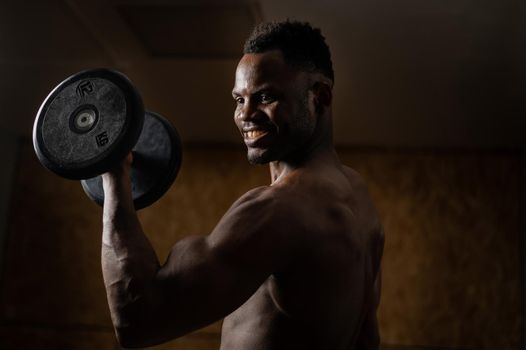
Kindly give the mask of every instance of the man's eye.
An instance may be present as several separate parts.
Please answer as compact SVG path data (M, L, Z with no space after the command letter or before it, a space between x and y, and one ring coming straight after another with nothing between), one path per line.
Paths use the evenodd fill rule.
M237 104L239 105L244 103L244 99L240 97L237 97L234 99L236 103Z
M270 103L274 101L275 99L270 95L262 94L261 96L260 94L260 99L262 103Z

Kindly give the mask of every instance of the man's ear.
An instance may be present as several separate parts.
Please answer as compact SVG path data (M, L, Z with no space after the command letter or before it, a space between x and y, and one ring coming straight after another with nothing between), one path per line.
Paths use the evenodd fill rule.
M321 111L332 103L332 86L325 82L316 82L313 87L314 96L314 100L315 106L317 111Z

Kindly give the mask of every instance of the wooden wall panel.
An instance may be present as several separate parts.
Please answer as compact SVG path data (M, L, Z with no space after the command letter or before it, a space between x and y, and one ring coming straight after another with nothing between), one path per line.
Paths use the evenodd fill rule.
M344 154L343 161L355 167L367 180L371 193L380 212L386 232L386 241L383 268L383 289L380 318L383 341L387 343L422 345L475 349L520 349L522 292L520 278L519 235L519 197L520 159L517 155L494 154L385 154Z
M486 349L519 349L522 294L519 278L519 202L520 158L516 154L466 153L430 153L341 150L342 161L364 174L382 218L386 232L386 246L383 267L383 296L379 315L383 342L388 344L433 346L447 348ZM95 340L78 335L85 326L100 329L100 349L115 346L103 288L100 264L101 209L86 198L78 182L63 180L45 171L36 160L28 141L22 146L13 193L5 267L0 293L0 333L25 334L9 338L28 342L55 335L74 338L78 344L70 349L85 349ZM175 184L162 199L139 214L143 226L163 262L175 241L189 234L208 234L234 200L250 188L269 183L267 167L247 165L242 147L217 149L193 147L185 151L182 171ZM219 322L205 329L154 349L218 349L220 326Z
M6 268L3 275L0 298L0 317L11 322L18 322L55 325L74 324L111 326L104 295L104 290L100 265L100 216L101 210L86 200L79 182L61 179L44 170L35 158L30 145L26 143L20 153L19 165L13 192L6 257Z

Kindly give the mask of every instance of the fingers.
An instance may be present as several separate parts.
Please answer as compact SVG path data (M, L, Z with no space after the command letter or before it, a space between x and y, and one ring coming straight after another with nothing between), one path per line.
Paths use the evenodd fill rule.
M133 157L134 159L133 152L129 152L125 159L125 161L128 165L130 168L133 161Z

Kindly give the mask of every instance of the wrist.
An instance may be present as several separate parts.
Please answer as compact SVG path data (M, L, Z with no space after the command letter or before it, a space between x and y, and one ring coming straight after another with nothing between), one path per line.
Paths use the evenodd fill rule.
M120 171L113 171L113 170L102 175L104 195L104 207L115 208L132 209L134 210L131 181L128 171L124 170Z

